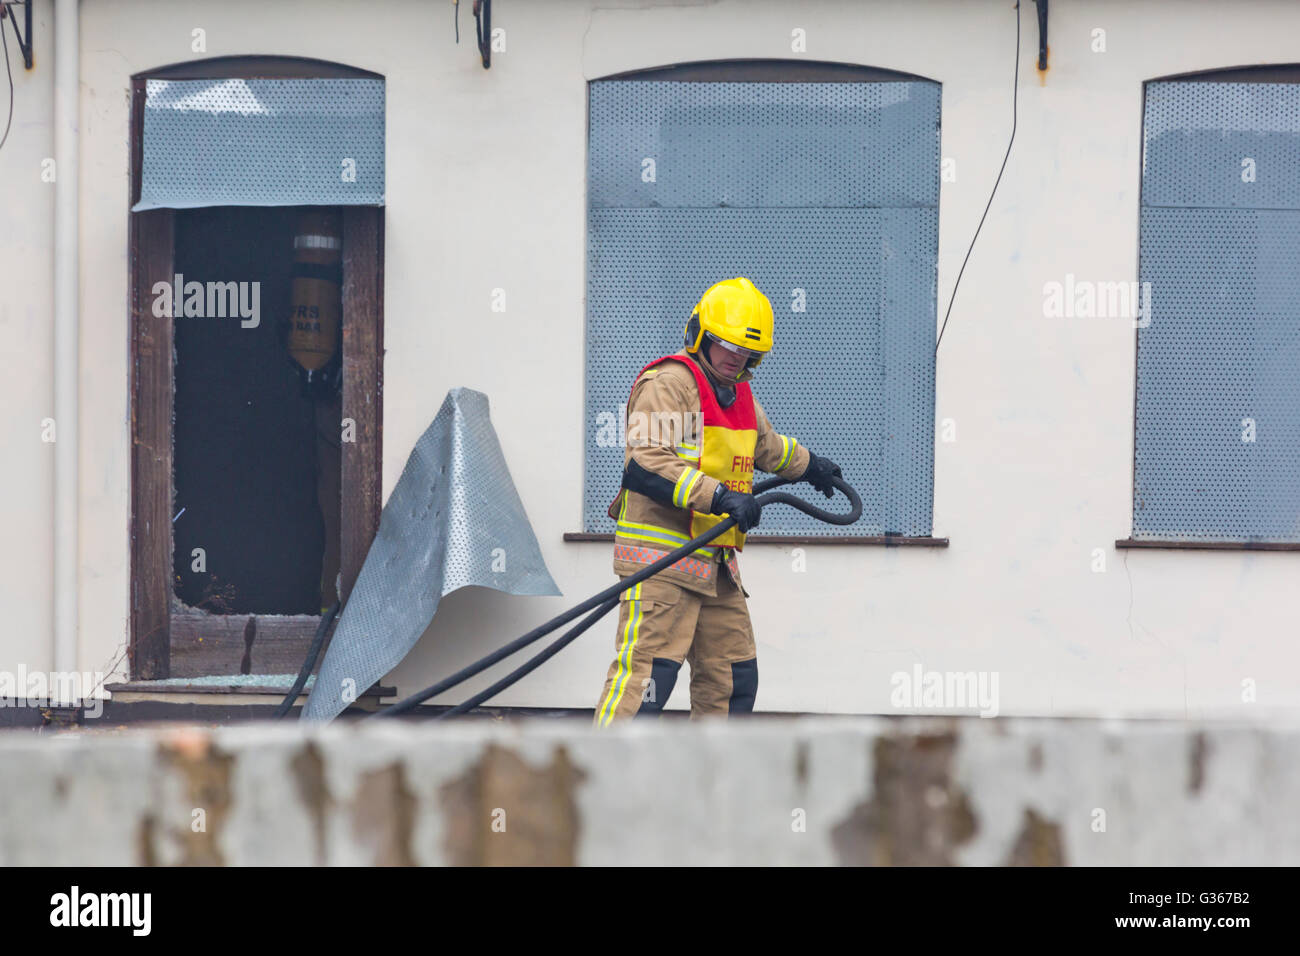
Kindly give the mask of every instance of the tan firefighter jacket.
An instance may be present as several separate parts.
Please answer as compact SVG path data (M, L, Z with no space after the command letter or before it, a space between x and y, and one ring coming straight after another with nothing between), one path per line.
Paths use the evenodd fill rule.
M667 361L645 371L636 381L629 399L627 417L625 467L633 460L646 470L675 484L697 463L700 455L700 398L694 374L680 362ZM674 507L625 488L610 506L609 514L617 520L613 568L618 576L633 574L689 541L692 509L708 514L719 480L704 473L695 481L682 507ZM791 437L777 434L755 398L756 438L753 468L795 481L804 473L810 460L810 452ZM741 582L734 548L706 546L655 575L657 580L674 583L692 591L712 596L717 595L717 576L725 562L738 586ZM682 350L675 354L696 361L710 380L716 380L707 362ZM740 381L748 380L750 373L745 372Z

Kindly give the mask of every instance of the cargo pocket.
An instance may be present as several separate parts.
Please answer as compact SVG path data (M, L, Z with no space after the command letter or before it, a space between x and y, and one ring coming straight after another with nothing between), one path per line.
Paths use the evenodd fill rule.
M668 606L676 604L680 597L681 587L668 582L657 580L652 577L622 592L619 597L620 602L628 602L637 597L639 588L639 599L646 610L653 606Z
M619 623L617 641L621 648L624 641L630 641L635 657L644 662L645 658L666 657L680 659L679 646L684 641L689 646L690 634L684 634L681 624L682 612L688 609L681 599L680 589L672 584L651 579L641 583L639 590L636 585L620 594Z

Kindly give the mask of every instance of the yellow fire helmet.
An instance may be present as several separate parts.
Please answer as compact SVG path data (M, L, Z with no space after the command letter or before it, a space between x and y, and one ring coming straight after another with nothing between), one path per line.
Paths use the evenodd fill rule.
M731 347L753 353L745 367L751 369L757 367L773 344L774 317L770 301L748 278L739 277L718 282L706 291L692 313L685 330L685 350L693 354L700 350L706 335Z

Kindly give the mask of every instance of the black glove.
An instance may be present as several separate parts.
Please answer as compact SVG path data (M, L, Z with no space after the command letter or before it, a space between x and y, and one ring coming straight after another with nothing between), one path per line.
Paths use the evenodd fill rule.
M761 507L752 495L734 491L720 484L712 503L711 514L728 514L736 518L736 526L742 534L759 525L761 514Z
M823 493L828 498L833 497L834 489L830 479L842 477L841 468L833 462L810 452L810 461L805 471L799 480L808 482L818 491Z

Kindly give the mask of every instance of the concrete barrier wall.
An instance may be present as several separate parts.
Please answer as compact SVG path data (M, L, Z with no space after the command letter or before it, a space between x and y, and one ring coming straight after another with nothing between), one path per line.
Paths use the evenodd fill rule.
M584 722L330 725L305 732L296 725L253 724L210 730L190 727L0 734L0 865L261 864L766 864L1181 865L1300 864L1300 728L1125 722L916 718L647 722L596 732Z

